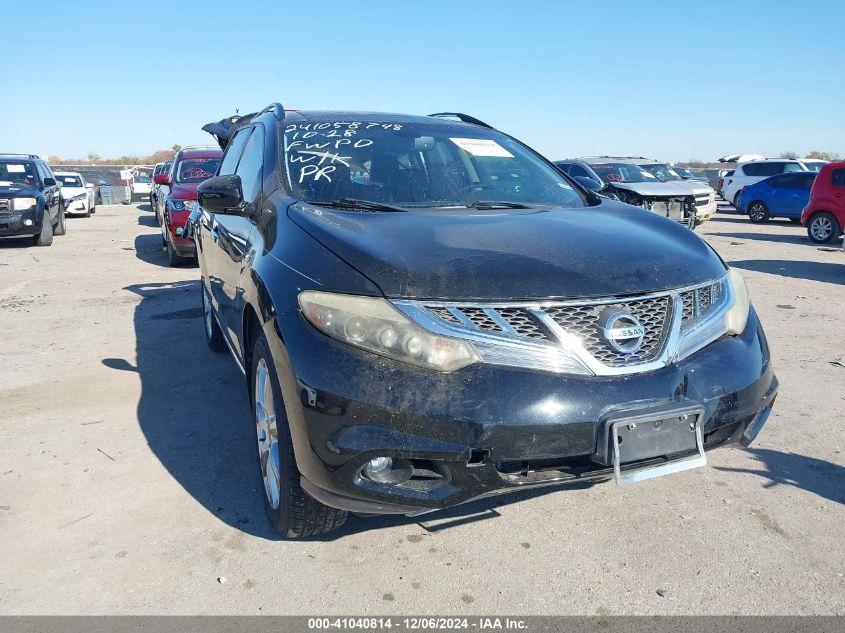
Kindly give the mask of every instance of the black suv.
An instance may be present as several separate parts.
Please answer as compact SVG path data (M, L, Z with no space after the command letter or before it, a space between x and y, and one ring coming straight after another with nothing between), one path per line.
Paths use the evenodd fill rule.
M25 236L32 236L35 244L41 246L50 246L54 235L64 235L66 231L65 217L58 184L49 166L36 155L0 154L0 237Z
M292 537L316 534L340 526L348 513L413 515L528 486L611 478L624 484L705 464L705 448L752 441L767 419L778 389L766 340L743 281L705 242L676 222L593 193L559 172L549 161L515 139L467 115L408 116L342 112L286 112L276 103L258 114L208 125L226 151L217 175L201 184L191 223L199 260L207 342L214 351L229 349L245 375L254 413L258 454L268 516L280 534Z

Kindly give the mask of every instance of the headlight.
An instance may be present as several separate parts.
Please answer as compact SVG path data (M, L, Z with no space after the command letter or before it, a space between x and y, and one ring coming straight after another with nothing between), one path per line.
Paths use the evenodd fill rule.
M72 197L71 199L70 197L70 201L79 201L83 200L87 198L87 193L83 193Z
M680 341L675 355L675 359L682 359L690 355L726 334L733 336L741 334L745 329L750 309L750 302L746 285L741 275L731 268L726 275L719 281L720 295L718 303L714 302L709 313L696 321L694 325L687 330L682 332Z
M727 281L730 288L731 296L733 303L730 307L725 315L725 325L726 333L732 335L740 335L745 329L750 309L750 301L747 286L742 275L733 269L729 269L727 277Z
M299 296L299 304L306 319L319 330L331 337L353 346L412 365L444 372L453 371L479 361L478 357L469 343L459 339L432 334L413 322L385 299L311 291L304 291Z
M20 211L29 209L36 206L37 202L36 198L29 197L25 198L13 198L13 210Z
M190 200L168 199L168 205L172 211L191 211L196 201Z

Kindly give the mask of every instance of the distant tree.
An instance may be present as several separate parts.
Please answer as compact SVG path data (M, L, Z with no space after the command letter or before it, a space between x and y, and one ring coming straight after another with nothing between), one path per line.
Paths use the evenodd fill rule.
M102 158L97 154L93 153L89 153L87 156L87 159L90 164L96 164L100 162L101 162Z
M62 164L62 160L59 156L55 155L50 155L47 160L48 164L54 165L58 164Z
M798 153L794 151L786 151L779 154L779 158L790 159L797 159L798 157Z
M700 160L700 159L691 158L687 161L687 165L693 167L700 167L705 165L706 163L705 162Z
M816 159L828 161L834 161L839 159L839 155L834 152L829 152L813 150L807 154L806 159Z

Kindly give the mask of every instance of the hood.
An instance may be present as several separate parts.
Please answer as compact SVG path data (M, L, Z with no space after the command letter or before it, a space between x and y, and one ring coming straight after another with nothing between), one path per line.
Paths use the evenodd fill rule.
M19 184L9 185L0 180L0 197L6 198L19 197L35 197L41 192L36 188L29 185L23 185Z
M702 195L706 194L708 195L714 191L712 187L706 182L698 180L685 180L680 184L683 184L692 190L695 195ZM680 182L679 180L674 182Z
M642 196L693 196L693 191L692 186L689 182L675 181L671 181L665 182L655 179L655 181L644 182L640 183L614 182L609 183L614 187L634 192Z
M72 187L64 186L60 189L62 198L67 199L87 192L86 187Z
M170 187L168 197L175 199L190 200L197 200L197 190L200 183L173 183Z
M403 213L354 212L297 204L290 207L287 215L304 230L376 284L387 297L454 300L509 300L570 298L634 294L690 285L715 279L725 273L725 267L715 253L691 231L677 223L650 212L615 201L605 200L597 207L566 209L479 211L463 209L420 210Z

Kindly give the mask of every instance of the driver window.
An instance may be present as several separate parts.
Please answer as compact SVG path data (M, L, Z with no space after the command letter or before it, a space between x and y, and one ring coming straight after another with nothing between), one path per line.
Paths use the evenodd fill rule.
M253 133L248 140L235 173L241 178L244 201L248 203L253 203L261 192L262 184L264 135L261 126L256 126Z
M251 126L238 131L228 146L218 172L218 175L232 175L234 174L244 146L252 130Z

